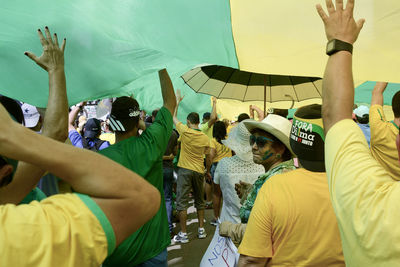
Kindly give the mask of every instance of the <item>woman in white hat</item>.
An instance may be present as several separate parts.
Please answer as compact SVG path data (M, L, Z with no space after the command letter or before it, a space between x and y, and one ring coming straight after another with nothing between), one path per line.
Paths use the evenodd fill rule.
M223 200L220 216L220 221L229 221L235 223L240 223L241 221L239 216L240 200L235 191L235 184L240 182L240 180L251 184L256 180L258 176L264 173L264 168L262 165L254 163L253 160L252 149L249 143L250 133L242 122L231 130L227 139L221 141L224 145L232 150L235 154L234 156L221 159L216 168L214 175L214 183L221 188Z

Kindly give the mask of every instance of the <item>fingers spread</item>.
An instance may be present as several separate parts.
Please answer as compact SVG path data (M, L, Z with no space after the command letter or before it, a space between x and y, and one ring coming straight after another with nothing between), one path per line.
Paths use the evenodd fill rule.
M39 39L42 45L43 46L49 45L48 44L48 43L44 36L43 35L43 34L40 29L38 29L38 33Z
M353 14L354 4L354 0L349 0L347 1L346 10L347 10Z
M53 44L53 40L52 40L50 32L47 26L45 28L45 33L47 40L47 41L49 44Z
M62 43L61 48L62 52L64 52L66 44L66 38L64 38Z
M365 19L359 19L356 23L359 30L359 32L362 28L365 22Z
M326 0L326 6L329 14L331 14L335 12L335 8L332 2L332 0Z
M32 54L34 53L29 52L25 52L24 54L37 63L38 63L36 55Z
M325 23L328 18L327 14L325 12L320 4L317 4L316 7L317 11L319 15L323 21Z
M57 35L55 32L53 36L54 40L54 43L58 48L59 46Z
M343 10L343 0L336 0L336 10Z

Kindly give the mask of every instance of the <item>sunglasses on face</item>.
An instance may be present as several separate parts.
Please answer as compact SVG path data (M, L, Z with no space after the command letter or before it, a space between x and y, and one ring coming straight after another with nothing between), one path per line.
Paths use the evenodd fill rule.
M251 135L250 138L250 145L253 146L255 142L259 148L261 148L265 146L268 142L268 141L273 142L275 141L271 139L263 136L259 136L257 137L253 135Z

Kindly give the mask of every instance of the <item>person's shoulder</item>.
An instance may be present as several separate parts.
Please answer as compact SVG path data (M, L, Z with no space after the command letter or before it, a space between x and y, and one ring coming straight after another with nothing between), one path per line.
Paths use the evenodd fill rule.
M267 181L270 185L273 184L279 184L286 183L289 181L300 179L307 174L308 171L302 168L298 168L300 169L287 169L275 174L275 175L270 176L270 177Z
M203 123L199 125L199 129L202 131L208 130L209 126L208 128L208 122L204 123Z

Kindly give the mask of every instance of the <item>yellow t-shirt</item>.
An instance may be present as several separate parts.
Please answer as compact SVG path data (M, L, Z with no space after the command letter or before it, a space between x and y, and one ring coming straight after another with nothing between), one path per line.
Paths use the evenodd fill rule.
M107 218L94 201L89 196L78 194L57 194L40 202L34 201L30 203L17 206L10 204L0 206L0 266L33 266L37 267L51 266L64 267L87 266L98 267L115 248L115 236L112 228Z
M210 140L204 133L199 130L192 129L188 127L180 122L175 126L180 136L179 139L181 143L181 147L178 165L178 167L184 168L204 174L204 155L209 153Z
M258 193L256 201L251 213L244 237L239 249L240 254L254 257L271 258L266 266L345 266L338 226L330 200L326 173L311 172L302 168L296 170L276 175L267 180Z
M213 126L214 126L213 124L210 128L208 125L208 122L205 122L207 123L201 124L199 125L199 129L211 139L213 139Z
M233 156L232 155L232 153L231 149L222 144L221 144L214 138L213 138L210 143L210 147L216 150L215 155L213 161L213 163L219 162L222 158L229 157Z
M346 119L336 123L328 132L325 142L325 161L332 204L336 215L342 239L343 251L347 266L381 266L388 267L400 265L400 229L399 225L400 213L399 205L400 201L400 183L392 179L388 172L372 157L363 133L353 120Z
M371 106L369 115L371 135L370 145L371 145L370 149L373 156L389 173L393 179L400 180L400 165L398 159L398 154L396 144L396 138L399 132L398 126L392 121L386 121L382 106L378 105Z

